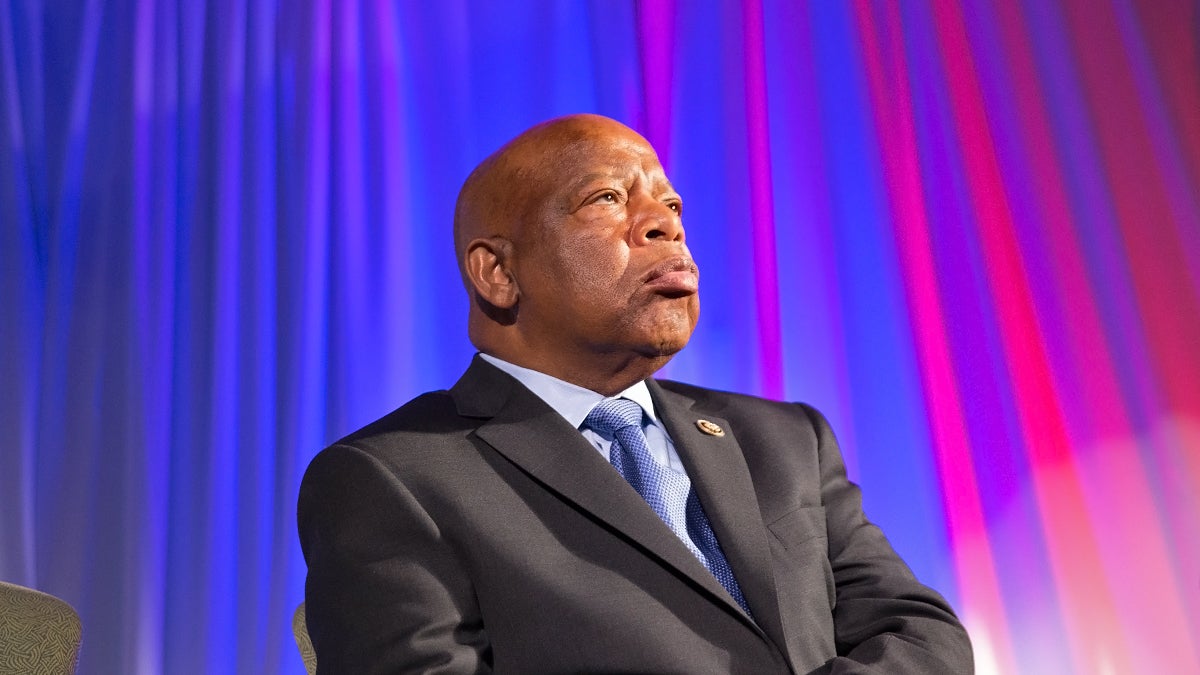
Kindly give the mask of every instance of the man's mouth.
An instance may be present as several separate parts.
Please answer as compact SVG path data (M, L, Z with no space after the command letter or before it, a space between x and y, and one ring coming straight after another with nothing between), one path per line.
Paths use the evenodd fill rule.
M698 291L698 269L692 260L686 256L678 256L667 259L655 266L647 276L645 284L652 292L672 297L679 297L693 294Z

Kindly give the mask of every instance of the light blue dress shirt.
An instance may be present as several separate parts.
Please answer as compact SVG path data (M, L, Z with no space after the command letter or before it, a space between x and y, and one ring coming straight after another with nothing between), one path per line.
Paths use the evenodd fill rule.
M608 462L612 439L607 439L589 428L581 428L585 419L595 405L606 398L602 395L543 373L516 365L487 354L479 354L483 359L512 376L549 405L581 433L600 453ZM646 413L643 426L652 458L658 463L680 474L687 475L670 438L655 412L652 399L644 381L640 381L612 398L626 398L638 404Z

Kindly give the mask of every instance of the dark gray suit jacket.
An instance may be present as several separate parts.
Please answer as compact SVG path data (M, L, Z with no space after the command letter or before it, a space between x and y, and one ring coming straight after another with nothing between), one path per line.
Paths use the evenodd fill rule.
M516 380L477 357L452 390L426 394L320 453L309 466L300 491L298 523L308 570L306 593L308 625L322 673L755 673L971 673L972 657L967 635L941 596L919 583L861 511L859 489L847 480L839 450L824 419L812 408L666 382L647 382L657 409L680 455L754 616L749 618L640 497L574 428ZM696 420L709 420L727 431L723 438L700 432Z

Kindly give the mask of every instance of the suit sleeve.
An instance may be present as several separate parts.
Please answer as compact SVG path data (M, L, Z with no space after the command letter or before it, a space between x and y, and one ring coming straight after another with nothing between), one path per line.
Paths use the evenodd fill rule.
M317 455L306 472L299 493L298 528L308 570L305 593L308 628L317 656L318 673L489 673L490 652L468 576L437 525L393 470L371 455L350 446L334 446Z
M859 488L848 480L840 451L825 418L813 408L803 406L816 429L821 473L821 495L826 512L830 559L836 591L834 618L836 650L839 656L825 665L830 675L969 674L974 671L971 645L966 632L945 600L936 592L919 582L887 541L881 530L863 515Z

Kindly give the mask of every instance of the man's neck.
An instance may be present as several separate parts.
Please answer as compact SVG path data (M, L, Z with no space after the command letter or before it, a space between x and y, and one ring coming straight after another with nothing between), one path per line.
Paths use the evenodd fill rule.
M608 358L571 359L541 358L537 354L511 353L507 350L481 349L483 352L513 364L549 375L560 380L588 389L604 396L613 396L627 389L634 384L650 377L671 359L669 355L649 357L639 355L619 356L615 354Z

